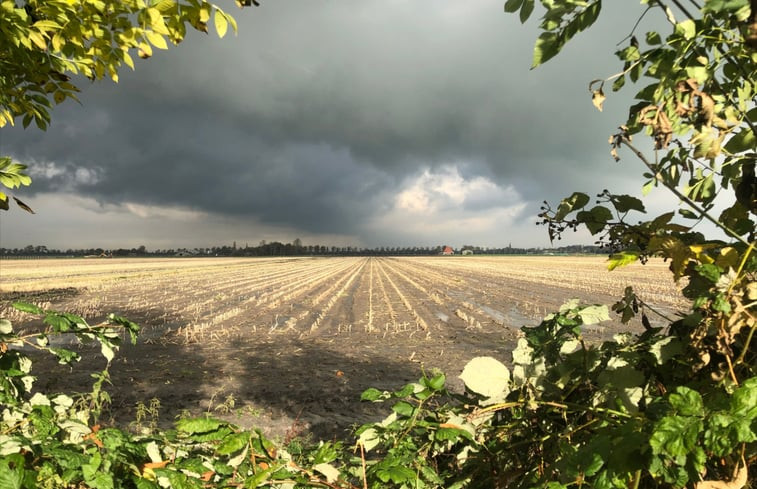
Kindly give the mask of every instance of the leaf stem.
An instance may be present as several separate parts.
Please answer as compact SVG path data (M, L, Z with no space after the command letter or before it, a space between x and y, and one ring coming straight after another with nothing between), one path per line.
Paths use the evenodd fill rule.
M743 256L738 268L736 271L736 274L727 291L727 294L730 294L738 279L742 272L747 260L754 249L755 245L757 242L753 241L749 245L746 251Z
M748 334L741 352L739 356L734 363L736 365L743 363L746 353L749 349L751 341L753 337L755 330L757 330L757 322L750 328L750 329Z
M641 478L641 471L639 468L634 474L631 486L629 487L632 489L638 489Z

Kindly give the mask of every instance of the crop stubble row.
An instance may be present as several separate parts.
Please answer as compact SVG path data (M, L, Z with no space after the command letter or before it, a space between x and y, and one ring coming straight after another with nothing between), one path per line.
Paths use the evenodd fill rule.
M52 291L34 298L40 305L78 313L94 321L111 312L133 318L148 327L148 335L187 342L202 341L257 334L335 335L346 334L432 336L450 331L497 331L532 323L573 296L591 303L610 303L621 295L624 287L632 283L645 300L668 312L682 305L674 302L676 286L666 280L665 265L659 261L607 273L602 259L587 257L469 257L432 257L370 258L364 257L261 259L150 259L1 261L0 292ZM4 301L0 314L17 321L24 319L8 308L8 301ZM76 288L77 295L56 296L54 290Z

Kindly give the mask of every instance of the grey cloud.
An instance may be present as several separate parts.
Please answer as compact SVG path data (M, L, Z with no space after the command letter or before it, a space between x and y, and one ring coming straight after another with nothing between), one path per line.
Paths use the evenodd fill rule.
M117 87L108 82L84 87L83 106L69 103L54 110L52 127L44 134L35 131L5 130L1 149L24 161L52 162L74 175L77 170L88 171L97 179L37 178L32 192L74 190L107 203L135 202L153 205L178 206L316 232L362 235L362 222L390 209L388 201L404 180L422 168L438 169L456 163L466 175L491 177L501 187L513 185L532 210L544 198L558 198L575 189L600 189L636 171L611 163L604 141L623 116L619 99L607 101L608 113L595 114L586 89L589 78L610 74L616 65L610 53L621 36L616 28L635 7L614 7L605 22L567 48L564 57L529 72L531 47L538 32L502 12L502 2L392 1L376 2L327 2L266 3L263 7L236 13L241 32L237 38L219 40L194 33L179 47L138 64L136 73L123 73ZM500 197L490 196L466 205L485 209Z

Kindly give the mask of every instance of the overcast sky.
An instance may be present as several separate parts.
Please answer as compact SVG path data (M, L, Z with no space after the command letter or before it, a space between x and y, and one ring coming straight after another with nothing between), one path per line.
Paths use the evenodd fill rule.
M4 128L0 134L0 152L30 166L33 185L15 193L38 212L33 216L16 209L0 214L0 246L9 248L41 243L51 247L195 247L301 239L303 243L376 247L416 245L549 246L545 228L534 226L541 200L557 201L577 189L595 194L605 188L639 195L641 168L629 157L619 164L610 159L607 138L625 118L630 94L609 97L602 114L591 106L588 81L616 73L620 67L613 54L642 10L635 2L607 4L597 26L576 38L555 61L529 71L537 18L522 26L517 17L503 13L503 0L486 1L408 0L264 2L262 7L239 11L227 2L239 25L239 35L224 38L192 32L184 43L122 72L120 82L83 83L80 105L69 101L54 109L49 130ZM572 240L591 244L591 236Z

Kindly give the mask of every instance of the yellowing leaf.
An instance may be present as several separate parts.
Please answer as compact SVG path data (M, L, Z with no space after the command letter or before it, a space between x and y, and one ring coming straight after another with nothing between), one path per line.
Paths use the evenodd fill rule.
M201 7L199 11L199 21L202 23L207 23L207 22L210 18L210 11L209 7L206 5L202 7Z
M686 266L691 257L691 250L681 240L671 237L653 237L649 243L649 248L661 254L662 256L671 260L670 268L674 273L674 278L677 280L682 276Z
M53 21L49 20L40 20L36 22L31 26L41 31L57 30L62 28L59 24Z
M607 267L609 271L626 266L633 263L637 260L639 255L638 252L630 251L622 251L622 252L611 255L608 260L608 265Z
M146 37L151 44L160 49L168 49L168 46L163 36L153 31L148 31L144 33Z
M151 47L148 43L142 42L139 44L138 53L139 57L143 59L149 58L152 54L152 49Z
M148 8L147 13L150 19L150 25L152 29L156 32L160 34L166 35L170 34L160 12L157 8Z
M726 247L720 250L720 256L715 260L715 264L724 269L731 268L736 268L740 260L740 256L738 252L735 248L731 247Z
M133 70L135 69L133 58L130 56L128 52L124 51L123 56L123 60L125 64Z
M228 22L226 18L224 13L219 10L216 10L214 18L215 27L219 38L223 38L227 32L228 26Z
M36 31L30 31L29 38L39 49L43 50L47 50L47 44L42 34Z
M230 24L235 34L238 32L238 28L237 23L233 16L231 16L227 14L226 17L226 19Z
M694 255L695 258L702 263L712 264L715 260L707 254L707 250L713 249L716 246L712 244L703 244L699 245L690 245L689 248Z
M696 26L694 20L688 19L683 21L675 26L676 33L682 35L686 39L691 39L695 37L696 33Z
M62 36L61 36L59 32L57 32L52 38L52 46L54 51L60 51L62 48L64 44L64 40Z

